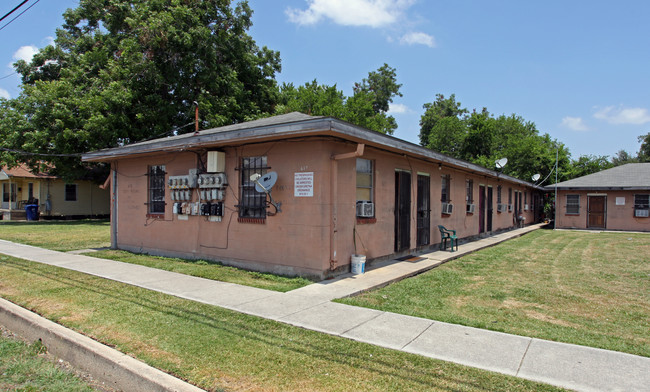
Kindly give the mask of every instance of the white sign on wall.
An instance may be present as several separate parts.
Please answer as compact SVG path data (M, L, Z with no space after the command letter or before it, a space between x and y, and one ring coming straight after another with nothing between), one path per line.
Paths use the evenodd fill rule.
M294 174L294 197L313 197L313 190L314 186L313 177L313 172L298 172Z
M616 197L616 205L625 205L625 197Z

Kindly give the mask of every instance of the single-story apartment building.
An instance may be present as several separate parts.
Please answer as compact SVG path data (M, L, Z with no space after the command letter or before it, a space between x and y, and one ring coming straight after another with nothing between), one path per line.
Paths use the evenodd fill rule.
M509 229L523 223L531 223L540 218L542 188L529 183L474 164L452 158L414 144L333 118L292 113L273 117L87 153L81 158L87 162L109 162L111 166L112 246L119 249L168 256L209 259L248 269L322 278L349 271L351 254L364 254L369 261L408 254L416 250L432 248L440 242L439 225L456 230L458 237L467 239Z
M110 212L110 194L108 189L103 189L97 184L88 180L65 181L61 178L45 172L34 173L26 165L19 165L12 168L0 167L0 185L2 192L0 211L3 220L22 220L26 218L25 205L38 205L39 214L41 218L70 218L93 217L107 217Z
M611 230L642 231L650 231L650 163L630 163L548 186L546 191L553 192L557 187L556 218L556 228Z

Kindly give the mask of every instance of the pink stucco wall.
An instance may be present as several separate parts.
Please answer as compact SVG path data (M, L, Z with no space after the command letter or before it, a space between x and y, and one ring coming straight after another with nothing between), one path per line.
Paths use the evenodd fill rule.
M508 203L508 188L528 192L528 204L531 204L531 189L499 179L470 173L431 163L367 147L362 158L374 161L374 186L375 220L358 220L355 213L356 199L356 159L352 158L338 160L333 166L331 155L355 152L356 144L323 139L290 142L280 141L237 147L225 147L226 169L229 185L226 191L224 218L221 222L209 222L205 216L189 216L187 220L180 220L172 211L172 202L168 191L164 219L157 219L147 215L147 166L165 164L167 176L187 174L189 169L197 167L197 155L191 152L168 153L136 158L121 159L113 163L113 169L117 171L117 248L156 254L192 258L207 258L246 268L285 274L312 275L322 277L346 270L354 253L363 253L370 259L394 254L395 170L408 171L412 174L410 248L415 248L416 240L417 174L430 175L431 209L431 246L440 242L438 224L457 230L459 238L479 235L479 213L465 214L465 179L474 179L474 201L478 208L478 185L492 186L494 191L493 232L514 226L513 212L496 213L497 185L503 185L502 203ZM240 172L236 170L241 157L266 155L271 171L278 172L278 181L272 191L274 200L282 203L282 212L274 216L268 216L263 224L239 222L237 211ZM443 174L451 174L451 201L455 205L453 215L441 215L440 188ZM294 192L294 174L313 172L313 197L295 197ZM533 211L522 211L527 223L533 222ZM334 227L332 205L334 198L337 206L336 223ZM332 177L332 167L337 167L337 173ZM357 248L353 248L355 231ZM336 241L330 241L334 232ZM338 192L331 193L334 185Z
M610 230L643 231L650 231L650 218L640 218L634 217L634 195L638 193L647 194L647 191L600 191L558 190L557 228L564 228L588 229L588 199L589 195L606 196L606 210L605 229ZM580 195L580 203L579 214L566 214L566 195ZM616 204L618 198L624 204Z

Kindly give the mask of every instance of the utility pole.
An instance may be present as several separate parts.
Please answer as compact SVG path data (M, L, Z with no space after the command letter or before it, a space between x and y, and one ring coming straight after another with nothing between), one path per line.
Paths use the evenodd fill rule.
M559 150L560 149L556 148L556 155L555 176L555 198L554 202L555 208L554 215L554 230L556 229L557 225L557 221L558 211L557 213L558 205L557 191L558 175L558 168Z

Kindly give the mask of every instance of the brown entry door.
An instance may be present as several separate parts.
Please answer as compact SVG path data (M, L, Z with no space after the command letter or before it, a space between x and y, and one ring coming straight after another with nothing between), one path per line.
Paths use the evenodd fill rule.
M605 229L606 204L606 196L588 196L588 228L596 228Z

